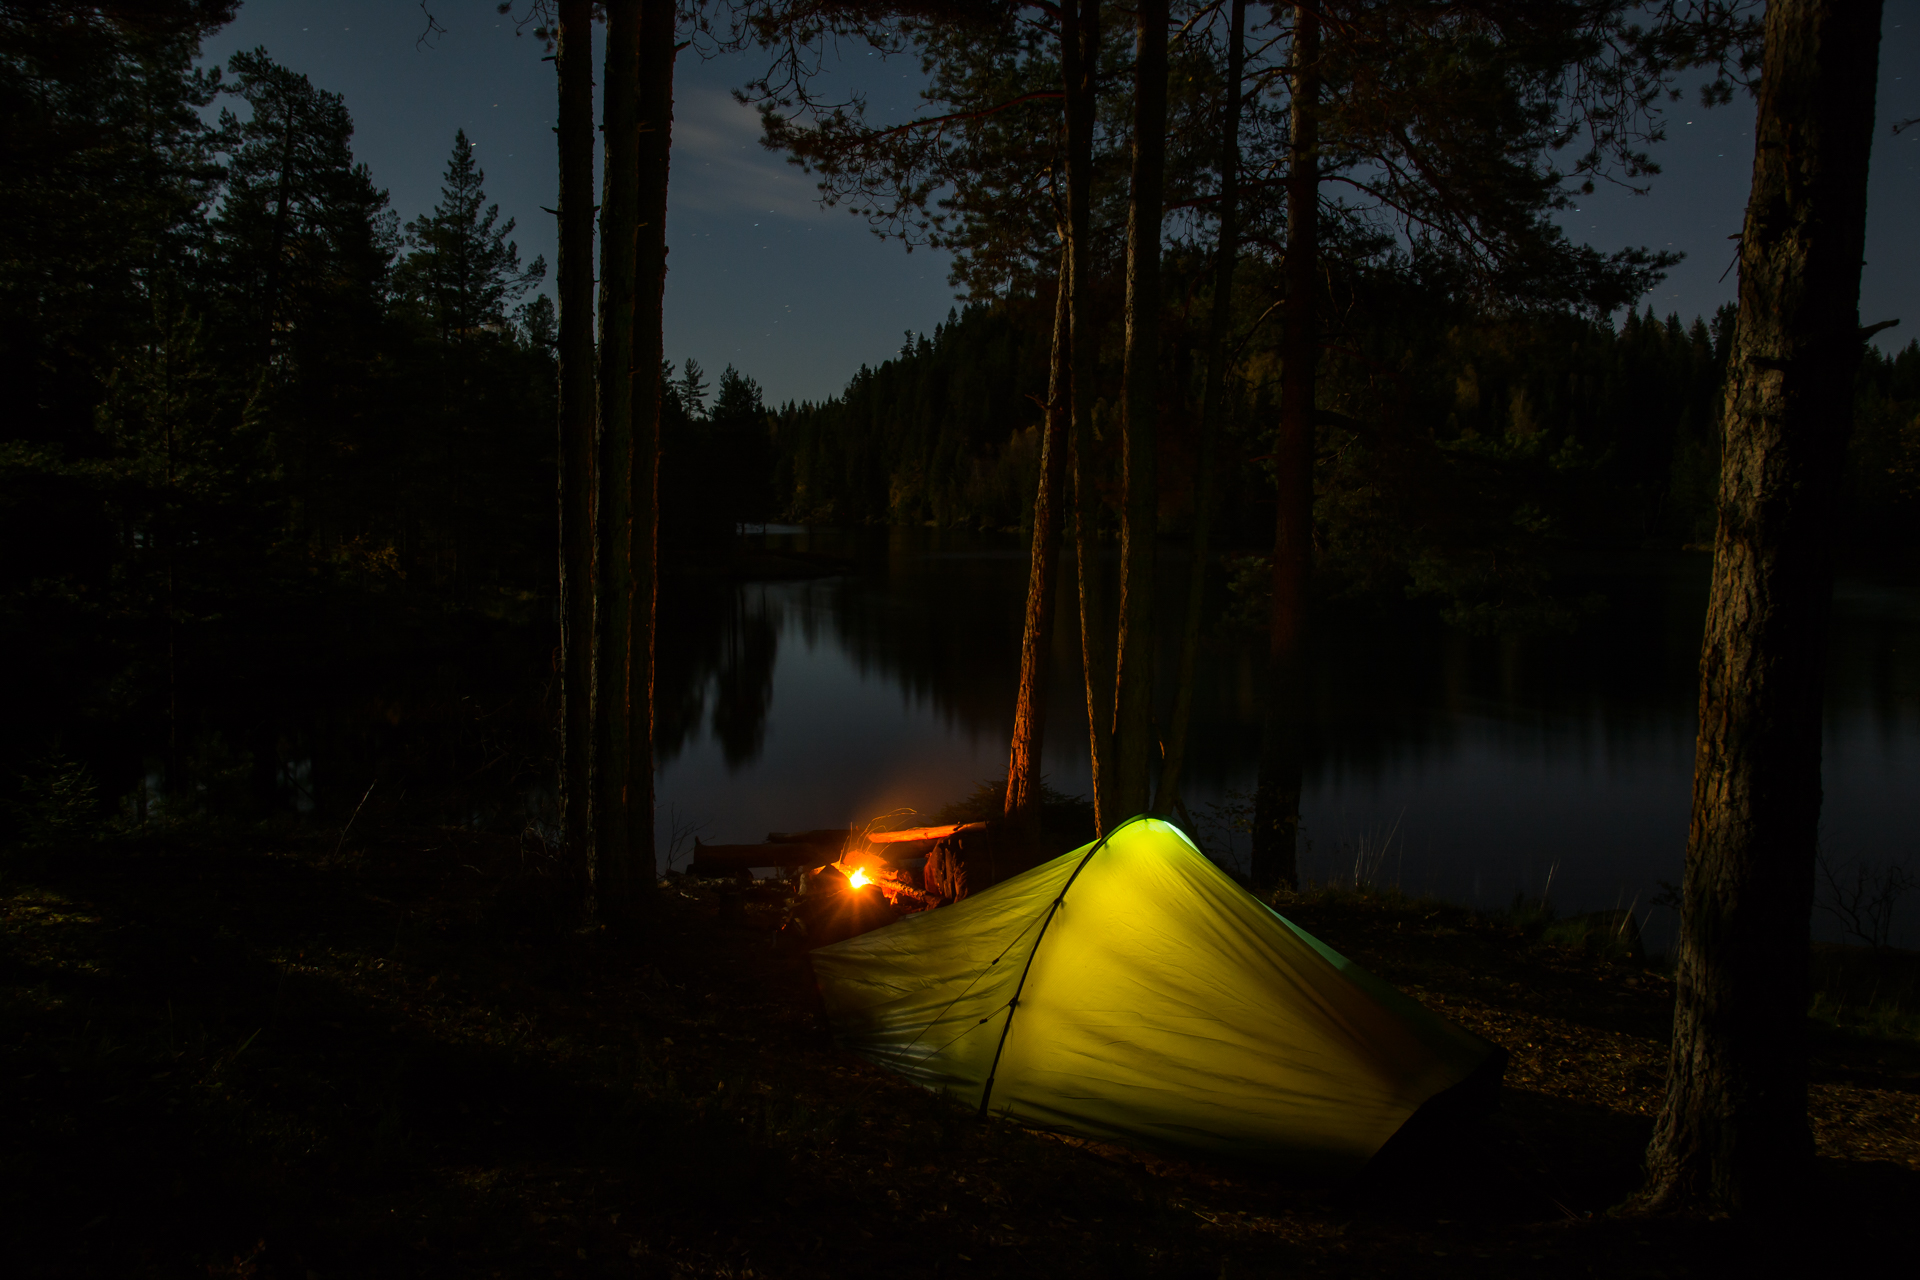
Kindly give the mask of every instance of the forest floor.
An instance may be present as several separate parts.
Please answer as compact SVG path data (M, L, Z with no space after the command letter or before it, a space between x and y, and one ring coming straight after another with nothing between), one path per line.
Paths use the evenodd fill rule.
M10 868L0 891L0 1088L6 1101L0 1199L8 1273L17 1276L791 1276L1720 1275L1806 1269L1831 1274L1905 1252L1920 1190L1920 1041L1815 1024L1813 1098L1820 1176L1804 1212L1756 1224L1623 1218L1607 1212L1633 1190L1661 1080L1672 985L1655 970L1533 940L1511 924L1429 902L1318 894L1282 908L1327 943L1512 1052L1502 1106L1468 1141L1344 1191L1302 1190L1241 1170L1182 1163L987 1122L836 1050L824 1030L805 961L773 946L778 904L676 878L644 938L566 927L554 890L512 840L457 830L380 831L337 852L335 839L174 838L92 847Z

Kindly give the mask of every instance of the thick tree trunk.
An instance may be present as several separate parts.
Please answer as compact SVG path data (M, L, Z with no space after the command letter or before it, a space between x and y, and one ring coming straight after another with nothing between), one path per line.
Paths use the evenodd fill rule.
M1067 0L1062 23L1067 136L1068 246L1070 262L1070 448L1074 485L1074 540L1082 662L1088 718L1090 769L1097 832L1105 833L1115 821L1114 793L1110 780L1113 681L1108 659L1099 544L1099 496L1094 482L1092 413L1100 321L1095 313L1091 275L1091 170L1100 32L1099 0Z
M653 737L658 569L660 411L664 354L663 302L667 268L666 224L671 143L676 10L675 0L642 0L639 64L639 168L633 366L633 493L632 534L634 586L629 739L629 853L627 894L631 905L650 895L657 876L654 823Z
M1305 697L1304 649L1308 580L1311 573L1316 343L1318 166L1319 20L1316 10L1304 4L1295 7L1289 173L1287 178L1288 230L1284 276L1281 406L1274 456L1277 491L1277 512L1272 574L1269 689L1252 836L1252 874L1260 886L1297 882L1297 840L1303 756Z
M1723 418L1724 446L1712 585L1702 650L1699 723L1667 1090L1649 1153L1645 1208L1741 1212L1805 1209L1797 1195L1812 1166L1805 1035L1811 910L1820 801L1822 672L1832 584L1831 540L1861 344L1857 309L1882 7L1876 0L1776 0L1768 6L1752 187L1740 247L1740 294Z
M639 63L641 20L639 0L613 0L606 8L606 57L602 84L604 165L601 229L598 494L596 512L595 780L593 889L596 908L617 917L627 910L631 875L631 829L634 570L634 358L636 261L639 214Z
M590 0L560 0L557 27L559 194L557 272L559 303L559 575L561 727L558 784L560 839L569 861L583 869L590 864L593 635L593 496L596 404L593 322L593 102Z
M1154 650L1153 601L1158 508L1157 447L1160 269L1166 134L1167 0L1141 0L1137 11L1136 74L1128 227L1123 459L1124 477L1118 641L1116 647L1115 814L1122 819L1148 810L1154 745L1152 706Z
M1005 811L1009 817L1029 816L1039 800L1061 522L1061 505L1067 449L1065 440L1071 379L1069 305L1071 290L1070 252L1063 246L1057 294L1048 397L1041 447L1040 472L1034 506L1029 586L1023 625L1020 678L1006 784Z
M1156 794L1155 811L1171 815L1179 803L1197 665L1212 513L1215 460L1219 422L1225 403L1233 281L1238 251L1238 137L1243 98L1245 0L1231 0L1226 86L1223 107L1214 297L1209 322L1206 380L1202 395L1200 437L1195 479L1190 576L1173 709L1169 720L1166 753Z

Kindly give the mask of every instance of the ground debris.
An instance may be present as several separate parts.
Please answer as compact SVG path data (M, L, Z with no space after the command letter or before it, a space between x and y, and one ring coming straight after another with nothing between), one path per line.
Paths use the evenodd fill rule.
M1320 895L1281 903L1282 911L1344 953L1510 1051L1509 1092L1478 1140L1429 1165L1335 1190L1293 1188L1260 1174L993 1123L836 1050L822 1024L805 957L722 911L729 885L688 882L660 895L653 917L627 935L571 917L569 884L526 875L516 841L456 831L371 835L349 863L325 841L184 841L86 851L0 893L5 1034L0 1074L9 1102L10 1274L891 1276L901 1275L1191 1276L1293 1274L1532 1276L1572 1260L1601 1274L1725 1275L1744 1254L1772 1264L1796 1245L1715 1224L1620 1222L1606 1213L1632 1189L1661 1084L1672 987L1662 974L1577 948L1532 941L1463 910L1361 895ZM1813 1116L1825 1177L1817 1218L1823 1271L1881 1247L1920 1193L1920 1057L1913 1044L1834 1034L1816 1040Z

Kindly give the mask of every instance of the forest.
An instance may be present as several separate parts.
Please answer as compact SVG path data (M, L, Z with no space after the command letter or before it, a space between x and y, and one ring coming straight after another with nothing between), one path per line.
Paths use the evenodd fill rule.
M1910 583L1920 548L1920 340L1876 346L1856 304L1880 8L1822 1L1143 2L534 0L500 5L554 68L558 208L501 209L467 131L453 135L433 207L399 210L354 148L353 104L264 48L203 60L239 0L0 4L0 386L0 660L9 676L0 775L5 1050L24 1140L0 1165L29 1274L860 1274L1247 1274L1321 1264L1358 1274L1449 1274L1448 1251L1527 1276L1547 1257L1631 1272L1655 1256L1695 1275L1778 1244L1733 1232L1788 1204L1840 1216L1848 1249L1870 1257L1913 1189L1913 965L1892 947L1815 948L1807 932L1820 806L1820 640L1836 565ZM1200 637L1225 626L1262 638L1262 723L1246 890L1381 975L1461 1024L1508 1074L1501 1120L1441 1115L1458 1160L1398 1137L1350 1188L1306 1191L1273 1171L1141 1152L950 1104L837 1049L803 948L955 902L1146 816L1180 822ZM1423 619L1473 637L1573 632L1609 607L1576 565L1683 550L1714 558L1701 668L1701 736L1676 953L1663 961L1540 898L1495 911L1305 881L1298 864L1309 633L1333 608ZM769 882L748 873L823 834L799 830L663 872L654 778L708 723L729 767L757 751L771 696L772 626L732 604L741 584L847 573L845 561L766 550L764 525L978 532L1028 565L1023 615L955 627L956 645L1019 638L1007 768L921 827L826 835L934 847L856 910L818 897L837 862ZM752 372L672 349L663 308L675 58L734 57L763 141L886 240L950 255L955 307L822 403L771 403ZM1659 316L1644 301L1677 257L1572 243L1554 217L1597 183L1650 183L1667 103L1762 104L1739 299L1710 316ZM904 125L828 91L818 72L840 45L910 60L926 84ZM1062 797L1040 775L1045 740L1086 752L1092 794ZM515 233L544 215L560 225L557 261L523 255ZM1155 572L1191 564L1175 606Z
M21 691L6 752L7 788L49 753L90 763L116 802L151 771L186 770L197 747L273 775L275 747L233 723L232 704L322 636L360 646L371 629L396 643L476 620L537 645L553 613L551 493L524 478L552 472L556 321L543 261L523 262L464 135L452 139L441 203L404 220L353 153L350 105L256 50L219 69L194 68L195 33L45 33L14 27L14 58L37 60L46 91L15 98L11 166L38 179L14 189L3 359L21 399L4 441L5 660L43 676ZM1317 590L1332 595L1418 598L1481 630L1569 625L1575 603L1555 594L1555 550L1577 545L1709 542L1719 459L1714 425L1733 313L1685 321L1624 307L1619 321L1568 305L1516 318L1385 268L1354 279L1321 372L1314 521ZM685 362L663 374L663 563L670 572L723 572L737 524L770 520L1030 530L1041 451L1051 315L1043 280L980 281L963 273L954 282L976 298L824 403L765 407L751 377ZM1920 346L1889 356L1870 346L1860 370L1843 543L1852 561L1908 563L1920 524ZM1278 411L1274 325L1250 333L1223 436L1215 563L1258 597L1274 511L1271 451ZM1203 245L1175 242L1163 343L1158 535L1177 546L1191 530L1206 321ZM1095 405L1093 463L1108 537L1117 527L1120 464L1112 411ZM1396 369L1394 421L1382 417L1377 370ZM108 737L161 749L166 761L98 747ZM1118 311L1102 343L1110 382ZM1242 276L1249 311L1266 286Z
M218 69L194 67L197 30L46 32L15 25L12 57L44 78L15 97L11 167L37 179L14 189L3 359L21 400L4 440L5 646L10 669L44 672L18 705L4 776L51 752L91 759L96 734L165 743L172 770L218 723L232 684L271 679L254 655L310 642L309 620L371 618L431 629L464 617L523 631L551 624L555 535L549 491L524 479L553 469L556 316L542 261L523 262L464 134L452 139L441 202L404 220L353 153L350 104L255 50ZM1555 549L1577 544L1708 543L1719 463L1715 425L1733 311L1687 321L1622 307L1619 321L1573 299L1518 316L1487 308L1445 276L1425 280L1388 255L1349 262L1339 332L1327 334L1314 443L1316 590L1331 595L1416 596L1481 630L1569 624L1569 603L1554 594ZM663 563L669 571L719 571L741 522L908 524L1029 532L1039 471L1052 314L1046 284L960 242L955 287L975 298L825 403L765 407L751 377L686 361L662 374ZM1891 355L1867 348L1847 462L1845 554L1856 561L1908 563L1920 528L1920 344ZM1215 572L1235 572L1255 595L1274 517L1272 448L1278 420L1277 327L1248 333L1221 444ZM1171 243L1162 341L1159 536L1177 545L1191 529L1209 288L1199 236ZM1094 404L1092 467L1107 537L1116 533L1122 474L1114 410ZM153 762L120 756L107 789L125 796ZM1111 308L1098 383L1116 380L1120 310ZM1247 272L1236 306L1256 318L1266 284ZM1381 399L1380 370L1395 370L1390 421Z
M1495 550L1523 553L1512 561L1551 567L1556 546L1600 544L1681 546L1711 542L1719 459L1715 422L1733 316L1730 305L1709 320L1626 310L1618 323L1572 313L1525 321L1436 311L1418 349L1398 348L1400 367L1416 369L1418 458L1384 448L1363 418L1337 407L1360 396L1365 368L1328 360L1315 510L1317 569L1337 593L1416 593L1465 618L1490 587L1518 600L1534 590L1527 581L1471 586L1466 564ZM787 405L773 413L773 515L796 522L926 523L1029 531L1042 428L1031 399L1045 390L1045 333L1033 299L973 303L876 369L862 369L841 396L821 405ZM1911 342L1892 356L1870 347L1862 363L1848 466L1846 556L1854 563L1908 565L1917 539L1915 412L1920 411L1920 345ZM1273 521L1272 472L1264 457L1273 433L1273 388L1250 381L1228 439L1220 533L1227 555L1260 553ZM1167 474L1190 476L1196 397L1165 405ZM1192 522L1191 488L1163 492L1159 529L1168 540L1184 539ZM1515 607L1486 615L1478 625L1525 628L1538 620ZM1193 372L1193 353L1176 345L1166 355L1168 370Z
M555 544L551 486L526 481L554 471L555 317L543 260L521 261L513 215L490 202L468 137L451 137L440 202L405 219L354 156L349 104L255 49L212 69L193 65L199 39L224 13L214 5L203 23L151 31L99 22L52 27L9 17L9 171L29 178L11 186L0 359L17 397L0 451L0 528L8 550L0 648L11 671L37 673L14 688L1 770L11 798L23 777L84 764L109 805L145 806L148 784L181 800L229 779L218 803L252 814L313 803L284 773L295 744L276 742L273 709L287 670L334 671L383 662L477 629L525 652L551 646ZM729 366L714 383L689 359L669 383L667 556L691 568L726 557L737 520L764 516L767 486L739 482L771 445L758 386ZM9 825L31 820L9 799Z

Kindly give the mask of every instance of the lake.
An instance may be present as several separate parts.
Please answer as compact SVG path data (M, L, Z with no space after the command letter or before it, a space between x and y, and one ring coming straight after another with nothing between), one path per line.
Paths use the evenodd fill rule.
M1302 825L1302 875L1320 881L1371 880L1484 907L1547 895L1562 913L1636 906L1657 949L1671 940L1675 913L1649 904L1681 871L1691 778L1698 647L1709 563L1704 553L1612 554L1578 570L1608 605L1572 635L1481 637L1445 627L1426 608L1334 609L1315 623ZM683 866L695 836L710 843L757 842L770 831L841 825L907 807L926 814L1006 771L1027 568L1026 547L1012 537L923 530L809 530L774 527L751 538L769 547L837 557L846 569L829 577L674 590L662 602L658 843ZM1836 590L1826 720L1822 849L1843 875L1857 861L1880 867L1912 857L1920 824L1920 592L1849 578ZM1243 869L1247 840L1234 824L1254 786L1265 674L1262 637L1211 626L1196 695L1187 799L1202 843L1222 864ZM1069 794L1089 791L1076 631L1056 627L1045 766L1049 784ZM1183 551L1168 546L1159 573L1161 667L1171 670L1186 572ZM1920 895L1910 895L1897 918L1895 943L1920 945ZM1815 935L1841 940L1840 929L1820 912Z

